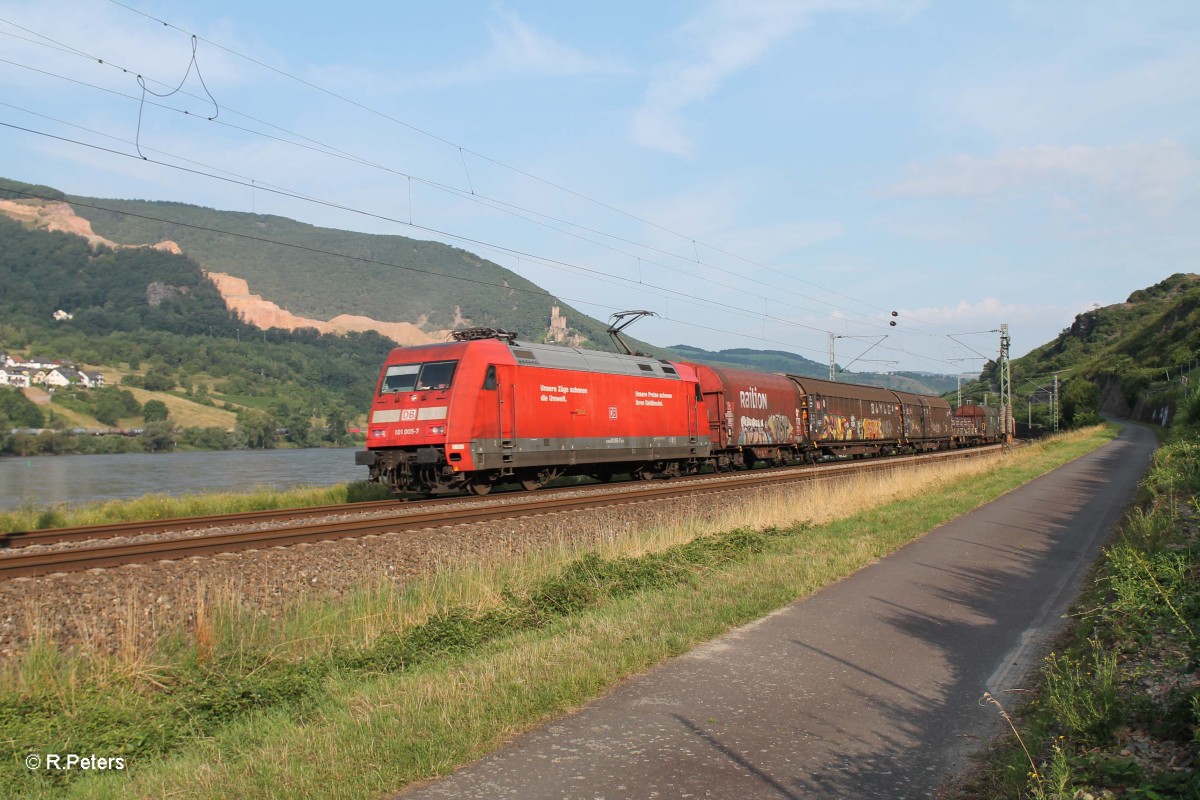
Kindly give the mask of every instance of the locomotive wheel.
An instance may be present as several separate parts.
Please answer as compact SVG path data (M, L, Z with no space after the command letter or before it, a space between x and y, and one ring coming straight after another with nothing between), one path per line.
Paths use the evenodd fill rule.
M544 484L541 480L534 478L532 479L521 479L520 484L525 491L533 491L541 488Z
M468 488L471 493L478 496L485 496L489 494L492 488L492 484L484 481L474 481L469 484Z

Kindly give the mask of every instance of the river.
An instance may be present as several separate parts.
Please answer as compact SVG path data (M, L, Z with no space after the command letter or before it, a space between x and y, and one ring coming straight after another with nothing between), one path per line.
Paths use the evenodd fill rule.
M135 498L152 492L175 495L212 491L245 491L256 487L285 488L304 485L321 486L366 479L367 468L354 465L354 448L293 449L177 452L156 454L137 453L102 455L0 457L0 509L12 509L27 503L39 507L64 503L74 505L95 501Z

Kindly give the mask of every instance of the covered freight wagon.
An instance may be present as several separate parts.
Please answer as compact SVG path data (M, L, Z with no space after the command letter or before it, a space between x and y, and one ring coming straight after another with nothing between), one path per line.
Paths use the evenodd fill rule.
M997 409L975 404L965 404L955 410L953 421L954 435L957 442L961 445L973 446L999 441L1001 437L999 412Z
M895 395L901 403L904 416L905 428L904 432L906 445L918 451L935 450L950 447L953 435L952 412L949 403L940 397L920 395L896 391Z
M888 454L900 450L904 440L904 423L900 404L895 393L890 390L878 387L834 382L803 376L789 375L790 380L794 382L802 393L807 433L813 447L828 455Z
M805 436L800 395L795 385L786 376L693 364L680 364L695 369L703 400L704 415L707 419L707 435L711 438L716 467L748 466L757 461L780 462L796 457L805 447Z

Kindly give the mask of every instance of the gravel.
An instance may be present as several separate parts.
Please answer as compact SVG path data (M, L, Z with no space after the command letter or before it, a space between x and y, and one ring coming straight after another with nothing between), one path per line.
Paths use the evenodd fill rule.
M427 576L444 567L499 560L559 544L594 544L636 529L650 528L682 516L704 515L730 502L726 493L712 493L680 499L633 502L604 508L534 515L507 520L449 526L152 563L0 581L0 608L7 610L0 619L0 658L8 658L26 649L32 634L67 645L84 644L104 652L149 645L159 632L193 623L200 596L237 596L246 607L275 616L297 600L314 595L337 598L361 586L387 580L399 586L415 578Z

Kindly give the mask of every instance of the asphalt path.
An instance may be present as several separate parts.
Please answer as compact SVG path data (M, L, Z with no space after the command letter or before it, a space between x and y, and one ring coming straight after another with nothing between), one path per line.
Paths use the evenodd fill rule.
M407 800L434 798L915 798L932 796L937 786L966 767L966 758L1003 725L995 708L980 701L986 691L1008 705L1062 623L1085 572L1131 499L1156 443L1150 430L1128 425L1115 441L933 531L886 558L825 589L633 679L574 714L522 736L504 748L442 780L416 787L400 795Z

